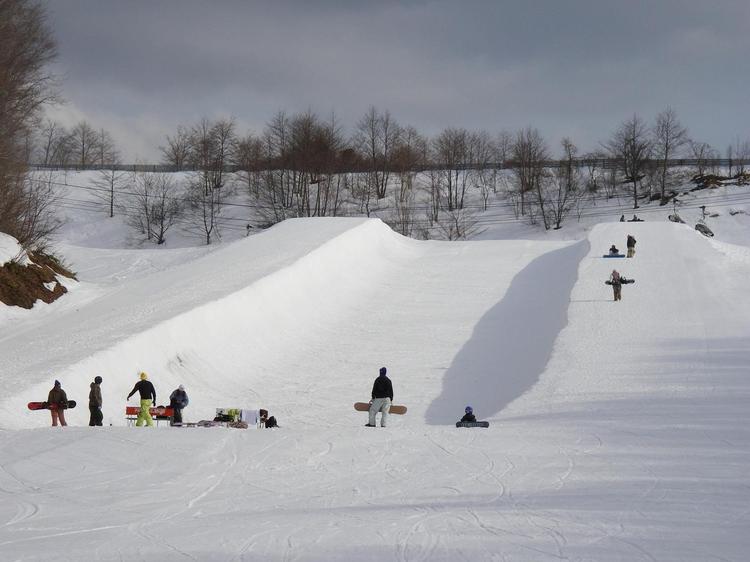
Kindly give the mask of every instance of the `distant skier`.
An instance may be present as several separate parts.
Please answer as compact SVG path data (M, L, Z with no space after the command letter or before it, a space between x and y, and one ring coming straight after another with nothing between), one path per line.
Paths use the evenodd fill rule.
M64 415L64 411L67 407L68 400L65 391L62 389L60 381L56 380L55 379L53 388L49 392L47 401L51 414L52 422L52 426L58 426L58 421L61 426L67 426Z
M386 427L387 418L390 407L393 400L393 389L391 380L386 375L387 371L386 367L381 367L379 371L379 375L375 380L373 384L369 413L369 423L365 426L370 427L376 427L376 414L381 411L381 427Z
M617 270L613 270L610 276L609 280L613 289L614 295L614 301L620 301L621 297L622 283L620 274Z
M461 418L460 422L476 422L476 418L474 414L473 413L473 408L470 406L466 406L465 411L465 415Z
M628 258L632 258L635 254L635 250L636 240L632 235L628 234L627 239L627 256Z
M622 214L619 220L621 222L625 222L625 219L624 214Z
M151 405L156 403L156 393L153 385L148 379L146 372L141 372L139 376L140 380L135 385L132 391L128 394L127 399L129 400L131 396L137 392L140 394L140 408L136 422L137 427L143 426L144 422L148 427L153 427L154 423L150 413L150 409Z
M613 244L610 248L609 250L609 254L612 255L617 255L620 253L618 248Z
M94 380L90 385L89 402L90 417L89 426L102 426L103 421L101 388L102 378L101 376L96 376Z
M187 394L183 385L179 385L177 389L173 391L170 397L170 406L173 411L173 415L171 425L178 424L182 424L182 411L189 403L189 399Z

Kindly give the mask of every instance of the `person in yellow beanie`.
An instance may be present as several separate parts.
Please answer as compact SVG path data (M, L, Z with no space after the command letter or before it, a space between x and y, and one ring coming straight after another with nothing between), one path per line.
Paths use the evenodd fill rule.
M151 405L156 403L156 393L153 385L148 379L146 372L140 372L140 379L135 385L133 389L127 397L128 401L131 396L137 392L140 394L140 408L136 423L136 427L141 427L144 423L148 426L153 426L153 418L151 417L150 410Z

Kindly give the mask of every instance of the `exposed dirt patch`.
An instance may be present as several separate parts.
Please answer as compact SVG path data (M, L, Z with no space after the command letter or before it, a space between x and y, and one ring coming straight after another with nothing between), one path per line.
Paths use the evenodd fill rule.
M25 265L15 262L9 262L0 267L0 302L10 306L18 306L30 309L38 299L46 303L51 303L68 291L58 280L58 276L62 276L72 279L76 279L75 275L64 266L54 256L40 252L27 252L29 263Z

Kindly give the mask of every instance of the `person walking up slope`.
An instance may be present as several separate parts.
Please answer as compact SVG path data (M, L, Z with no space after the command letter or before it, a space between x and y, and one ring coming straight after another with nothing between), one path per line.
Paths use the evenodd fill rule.
M393 398L393 389L391 380L386 376L387 370L385 366L380 368L379 375L374 382L371 394L371 400L369 412L369 422L366 427L376 427L376 414L381 411L381 427L386 427L388 414Z
M89 426L102 426L103 419L102 406L102 399L101 390L102 376L96 376L94 380L90 385L89 403L90 417Z
M140 381L136 383L132 391L128 394L127 399L129 400L131 396L137 392L140 394L140 408L136 423L136 427L141 427L145 422L148 427L153 427L154 423L150 413L150 409L151 405L156 403L156 393L153 385L148 379L146 372L140 372Z
M613 270L610 276L609 280L611 285L613 289L614 297L614 301L621 301L622 284L621 277L617 270Z

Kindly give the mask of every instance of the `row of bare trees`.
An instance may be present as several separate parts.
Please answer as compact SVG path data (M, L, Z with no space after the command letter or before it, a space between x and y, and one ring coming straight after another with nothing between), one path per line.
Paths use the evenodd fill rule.
M226 164L235 167L247 192L255 198L257 212L269 223L300 216L332 216L351 213L370 215L389 207L388 222L405 235L425 235L424 230L438 228L447 239L464 238L475 232L477 207L466 205L468 192L479 192L484 211L493 197L502 197L513 206L517 216L541 222L545 228L560 228L568 215L580 207L584 198L604 187L607 197L615 193L620 182L630 184L634 208L638 207L639 198L655 194L666 202L673 180L669 160L687 155L697 158L700 175L706 171L701 164L717 154L708 144L691 141L672 108L660 113L651 127L636 115L622 123L596 152L582 155L569 137L562 140L560 165L552 169L547 166L553 155L541 133L531 127L512 133L504 131L493 137L488 132L449 127L430 139L420 134L414 127L400 125L389 112L370 107L357 123L352 135L346 138L334 114L325 119L309 111L296 115L278 112L259 135L236 136L233 120L206 121L178 129L163 148L164 162L176 169L188 168L194 171L192 205L202 208L208 242L220 205ZM598 170L597 159L608 158L618 162L619 170ZM513 162L511 180L492 164ZM578 162L583 155L588 163L584 170ZM417 183L417 173L424 172Z
M26 156L28 162L42 165L46 167L65 167L74 166L84 168L96 167L100 168L109 167L119 162L119 155L113 139L110 133L102 128L96 129L83 119L69 130L53 119L47 119L39 128L34 131L29 143Z

